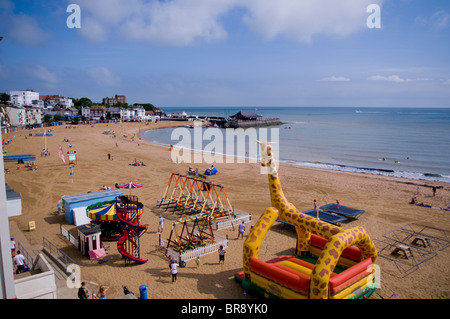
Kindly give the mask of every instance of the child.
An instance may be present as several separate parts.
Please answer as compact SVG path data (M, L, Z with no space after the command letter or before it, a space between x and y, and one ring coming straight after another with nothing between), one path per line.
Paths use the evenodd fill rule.
M223 248L223 245L221 245L218 251L219 255L219 265L221 261L224 263L224 259L225 251Z
M237 239L239 239L240 235L243 240L243 237L245 229L245 225L244 220L239 226L238 233L238 235Z
M179 264L178 264L173 260L170 266L171 268L172 279L172 283L176 282L177 278L177 266L179 266Z

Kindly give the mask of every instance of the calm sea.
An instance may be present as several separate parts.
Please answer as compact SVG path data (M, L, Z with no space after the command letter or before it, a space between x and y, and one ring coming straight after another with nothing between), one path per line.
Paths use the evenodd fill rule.
M450 109L435 108L371 108L299 107L261 107L257 108L223 107L188 107L180 108L165 107L166 114L182 110L191 115L228 117L242 110L250 110L267 118L279 117L285 124L277 126L279 137L279 162L296 165L408 178L433 181L450 182ZM141 137L152 142L168 145L179 145L179 140L171 140L173 128L144 132ZM194 148L191 142L190 149ZM205 141L203 147L209 142Z

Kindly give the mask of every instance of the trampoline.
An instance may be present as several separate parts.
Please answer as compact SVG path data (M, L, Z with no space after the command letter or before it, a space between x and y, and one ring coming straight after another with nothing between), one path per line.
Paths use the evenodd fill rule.
M323 221L328 222L332 224L337 224L343 221L347 220L347 218L343 216L341 216L328 212L320 210L319 211L319 219ZM302 213L310 216L316 218L317 216L316 211L315 213L314 209L309 209L311 210L303 211Z
M341 215L348 217L355 218L365 212L365 210L356 209L351 207L341 205L337 206L339 205L332 203L320 207L320 209L322 209L326 211Z

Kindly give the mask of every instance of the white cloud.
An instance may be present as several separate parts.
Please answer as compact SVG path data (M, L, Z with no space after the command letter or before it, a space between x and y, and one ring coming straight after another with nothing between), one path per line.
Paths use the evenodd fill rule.
M245 17L245 21L251 29L269 39L282 36L303 42L310 42L314 36L323 35L339 37L344 37L368 27L366 23L369 15L366 11L369 4L382 4L383 0L342 0L338 1L330 0L304 0L300 1L282 0L275 1L247 0L243 2L249 10L249 14Z
M443 10L441 10L436 12L430 17L426 18L422 16L419 16L415 18L415 22L419 25L421 26L425 26L429 25L433 28L439 31L446 29L450 26L450 14Z
M161 45L185 46L200 41L221 41L229 35L221 20L227 14L233 9L238 8L243 9L243 22L252 30L269 40L279 37L286 37L297 41L310 42L314 36L323 35L339 37L345 37L363 29L367 28L366 21L370 14L366 11L368 4L382 4L384 0L304 0L300 1L284 0L173 0L160 1L132 0L127 1L115 0L78 0L82 13L81 29L79 33L93 41L124 40Z
M207 0L185 1L176 0L170 1L154 1L132 0L128 1L112 0L101 0L97 1L79 0L78 2L82 11L81 34L94 41L109 40L108 36L118 36L119 39L152 44L181 46L193 43L197 40L214 41L226 38L227 33L219 22L221 16L227 12L238 0Z
M16 15L13 11L14 5L11 1L3 0L0 3L0 8L2 8L0 15L0 28L2 31L10 40L25 46L41 46L51 38L51 34L40 27L38 21L30 16L22 13Z
M446 12L442 10L433 14L430 19L431 24L437 29L440 30L446 29L450 24L450 14L446 13Z
M87 70L87 71L90 78L92 79L98 84L102 86L110 86L114 87L119 85L121 81L120 77L112 73L108 68L104 67L92 67Z
M327 77L320 80L318 81L325 82L346 82L351 81L350 78L343 77L331 76L332 77Z
M408 82L423 81L429 81L429 79L427 78L422 78L408 79L404 79L397 75L383 76L379 75L369 76L368 80L377 81L382 81L400 83Z
M45 67L41 65L36 65L29 68L30 75L35 78L40 80L47 84L47 85L52 86L58 82L58 79L56 75Z

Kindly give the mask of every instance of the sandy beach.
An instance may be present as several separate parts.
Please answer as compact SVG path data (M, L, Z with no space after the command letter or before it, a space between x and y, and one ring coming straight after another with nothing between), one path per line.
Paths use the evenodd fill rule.
M17 171L15 163L5 163L7 184L22 195L22 215L10 218L10 224L16 225L31 245L40 245L45 237L76 261L81 267L82 280L109 286L108 299L123 296L122 285L126 286L137 295L140 285L146 285L150 299L247 299L256 297L243 294L242 288L234 279L234 274L242 270L242 239L237 239L237 230L221 230L216 233L229 238L229 246L226 251L224 264L219 264L218 253L202 257L199 265L190 260L185 268L179 268L178 281L172 284L170 272L163 248L158 245L158 218L161 213L167 220L161 237L168 238L170 231L170 220L174 218L156 207L156 203L162 196L172 173L184 174L191 166L202 172L211 164L176 164L170 160L170 152L167 147L150 143L140 139L139 134L145 130L180 124L164 121L157 123L125 123L51 127L53 135L46 140L50 156L40 156L44 146L44 138L33 135L45 129L25 130L1 135L3 139L12 139L11 144L2 146L10 154L35 154L38 169L32 172L22 164ZM450 231L450 212L408 204L413 196L419 201L437 207L447 207L450 200L450 184L378 176L281 165L279 172L285 196L302 211L312 208L314 198L321 205L336 202L367 211L356 220L342 223L341 228L364 227L372 239L381 240L385 233L413 223ZM56 208L62 196L98 191L103 184L114 189L115 183L125 183L130 181L141 183L144 187L131 191L145 205L141 223L149 225L148 231L141 237L141 257L150 259L147 263L126 266L113 241L108 243L111 247L105 264L100 264L83 256L67 239L60 235L60 225L69 230L74 228ZM381 270L381 287L370 298L433 299L450 299L448 288L450 273L450 247L440 251L432 258L422 263L405 277L390 260L381 257L377 260ZM267 176L261 174L258 166L252 163L217 163L218 174L211 177L211 181L224 186L234 208L250 213L253 223L248 223L245 235L261 214L270 204ZM283 254L294 254L295 231L282 224L276 224L265 238L259 259L267 260ZM78 160L71 177L69 166L58 157L58 148L61 144L64 151L77 150ZM30 220L36 221L36 231L26 231ZM135 159L147 165L141 167L129 166ZM434 197L431 189L433 185L440 187ZM115 131L117 138L102 132ZM108 153L113 156L108 161ZM77 293L74 288L73 299Z

